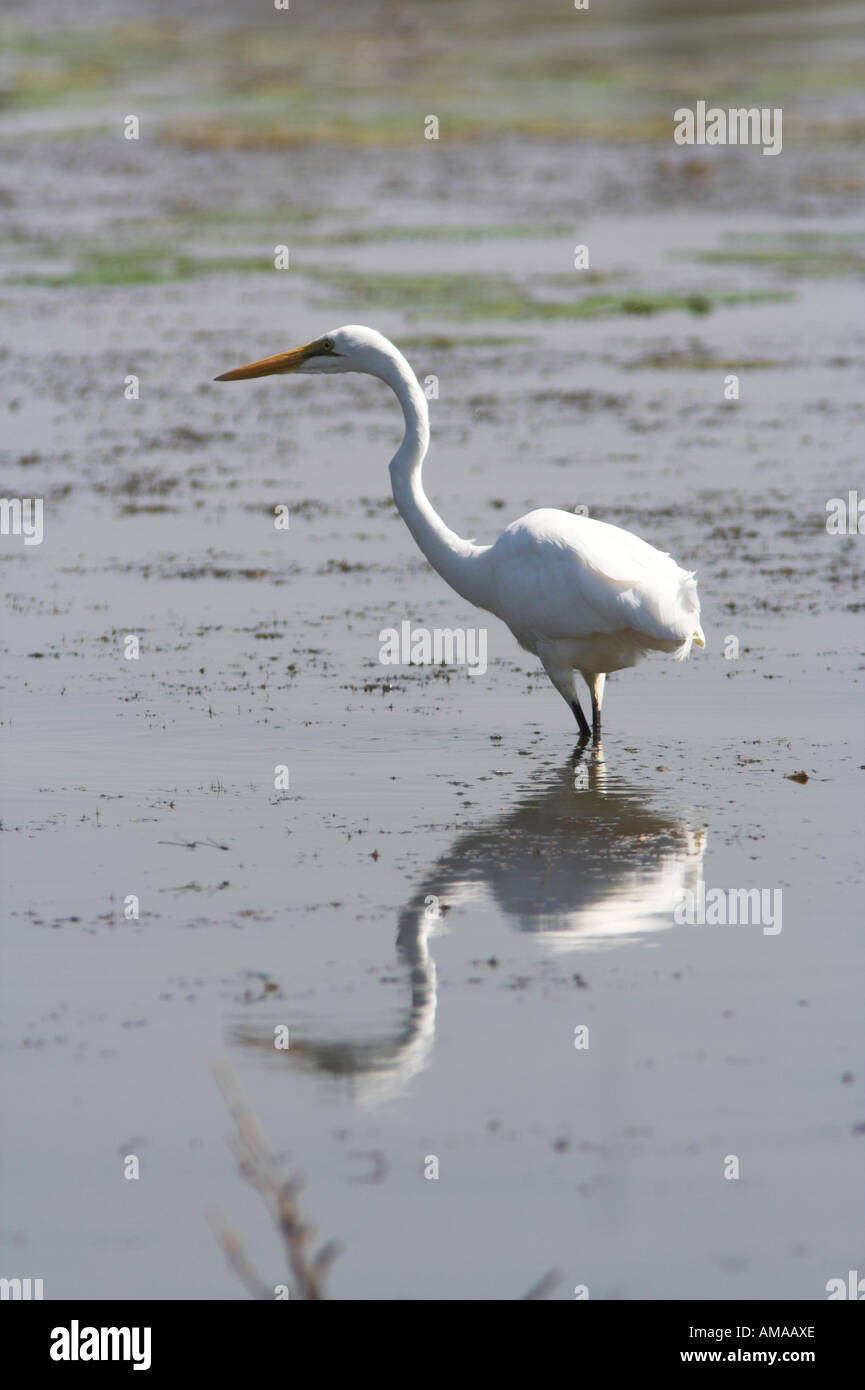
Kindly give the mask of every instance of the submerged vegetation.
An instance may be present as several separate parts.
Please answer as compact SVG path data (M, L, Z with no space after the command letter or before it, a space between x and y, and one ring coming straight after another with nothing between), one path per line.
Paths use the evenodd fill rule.
M791 296L777 290L611 291L575 295L575 277L546 275L533 278L529 285L507 275L451 273L429 274L372 273L308 264L299 273L324 287L328 304L338 300L345 314L372 308L401 308L409 316L441 314L460 320L548 321L598 318L613 315L644 315L683 310L700 317L716 307L781 300ZM204 275L227 273L273 273L274 264L271 256L189 252L166 245L119 247L81 247L73 259L62 268L27 272L14 278L19 284L57 288L111 287L159 285ZM607 277L587 277L590 286ZM45 249L44 260L50 258L50 248Z
M684 310L696 315L708 314L715 306L783 299L786 295L773 291L620 292L590 293L574 298L574 277L545 276L528 287L507 276L454 274L422 275L390 274L365 275L346 271L319 270L322 277L334 288L342 303L363 308L373 305L405 308L409 314L444 312L460 319L529 320L543 321L596 318L611 315L648 315L664 311Z
M273 271L273 259L261 256L234 256L194 257L166 247L132 247L128 248L87 248L81 250L74 265L63 271L40 273L31 272L19 277L20 283L61 288L150 285L167 283L209 273L226 272Z
M865 271L865 233L835 232L804 229L769 233L740 233L728 236L725 247L700 254L699 260L711 264L748 265L776 269L788 275L804 276L855 275Z

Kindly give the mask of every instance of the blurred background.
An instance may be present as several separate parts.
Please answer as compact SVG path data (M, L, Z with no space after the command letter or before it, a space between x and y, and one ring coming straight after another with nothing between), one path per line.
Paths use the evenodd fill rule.
M826 534L826 504L862 481L865 47L859 3L603 3L291 0L290 9L193 0L5 0L0 27L0 496L45 499L44 543L3 535L2 873L5 925L0 1275L44 1278L46 1297L244 1298L204 1217L212 1204L238 1232L266 1284L286 1278L279 1242L223 1141L228 1119L211 1064L227 1054L287 1171L305 1173L304 1213L344 1248L328 1279L334 1298L516 1298L555 1268L553 1297L630 1298L815 1298L862 1261L861 898L861 538ZM398 409L384 386L359 377L213 384L218 373L356 321L380 328L435 385L427 489L449 526L483 542L532 506L578 507L637 532L698 574L708 646L682 667L658 658L609 681L604 749L575 762L573 721L534 660L432 575L391 503L386 466L401 434ZM405 621L449 628L489 624L489 671L380 665L379 632ZM782 109L783 150L675 145L672 112L695 104ZM675 926L671 900L698 884L784 891L783 931ZM292 1049L274 1053L274 1028L288 1026ZM741 1156L741 1181L722 1176L728 1154ZM290 530L274 531L275 505L289 506ZM140 1181L123 1179L128 1154L140 1157Z

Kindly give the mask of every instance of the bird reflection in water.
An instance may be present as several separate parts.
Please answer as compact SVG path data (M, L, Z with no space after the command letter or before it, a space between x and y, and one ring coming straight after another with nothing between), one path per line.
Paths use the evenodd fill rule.
M290 1050L276 1053L270 1026L238 1027L232 1036L238 1044L265 1049L268 1054L336 1076L353 1078L354 1088L364 1099L390 1099L427 1065L434 1045L437 977L428 942L442 923L442 910L493 901L501 915L521 932L536 933L541 948L555 952L612 948L674 926L673 909L686 890L697 891L706 844L706 830L696 827L686 811L653 809L644 793L609 776L601 744L590 749L583 743L566 763L508 811L459 835L448 851L435 862L399 915L396 945L398 961L405 968L408 996L400 1023L386 1037L313 1039L292 1028Z

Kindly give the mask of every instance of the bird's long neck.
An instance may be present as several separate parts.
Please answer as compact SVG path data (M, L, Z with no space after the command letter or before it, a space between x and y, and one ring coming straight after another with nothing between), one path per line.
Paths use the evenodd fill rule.
M458 536L446 526L427 498L422 485L422 467L429 443L429 419L427 401L415 375L406 359L394 349L393 356L382 376L400 401L405 420L405 433L399 448L389 464L394 501L417 544L430 563L452 588L476 606L489 609L492 600L490 570L486 557L490 547L477 545Z

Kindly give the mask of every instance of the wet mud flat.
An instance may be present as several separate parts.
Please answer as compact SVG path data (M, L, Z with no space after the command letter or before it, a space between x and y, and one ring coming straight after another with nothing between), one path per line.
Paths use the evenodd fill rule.
M810 39L796 28L772 80L806 91L781 158L720 150L679 162L638 105L624 117L615 97L628 76L605 29L596 31L594 100L578 129L546 40L526 49L535 67L510 77L512 129L490 130L506 47L494 49L475 127L455 78L449 108L462 138L422 151L398 139L405 95L386 112L362 88L348 93L355 143L318 121L289 149L255 30L238 47L234 104L201 90L182 26L159 82L129 73L104 22L101 87L79 60L80 37L32 34L20 98L3 109L4 189L1 496L45 498L43 544L3 537L2 870L5 902L3 1271L44 1277L46 1296L243 1298L204 1217L216 1205L273 1284L285 1278L278 1242L223 1142L229 1121L211 1067L226 1055L287 1170L305 1173L305 1212L344 1248L329 1277L333 1297L513 1298L555 1268L557 1296L816 1298L858 1262L864 1105L861 1069L862 537L828 533L826 504L861 479L862 244L856 76L821 87L818 69L859 62L840 9L815 48L806 87L792 59ZM573 506L634 530L698 572L708 648L681 667L658 657L609 680L603 750L577 750L567 708L504 628L455 597L419 556L389 497L386 464L400 436L399 409L381 384L359 378L214 385L218 372L353 321L371 322L403 346L421 378L437 377L426 487L448 525L482 541L534 505ZM431 628L488 626L488 671L381 664L379 633L406 621ZM704 889L783 893L773 923L677 923L673 904ZM130 149L112 137L106 107L133 94L160 134ZM272 270L273 246L291 246L291 272ZM574 243L590 247L589 274L573 271ZM833 141L804 138L821 120L837 125ZM126 1155L140 1157L140 1181L123 1180ZM289 530L274 530L275 505L289 506ZM46 90L57 71L76 91Z

